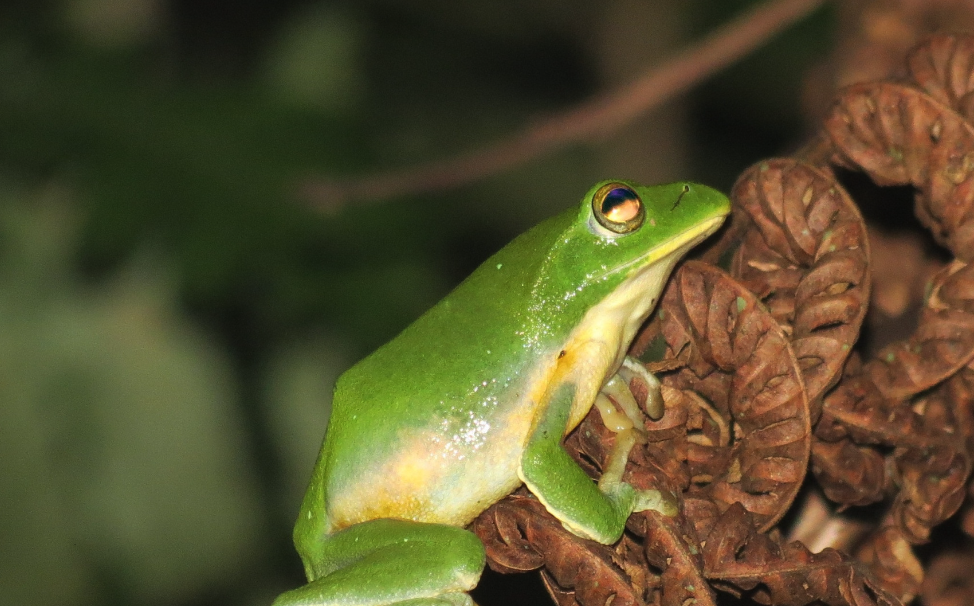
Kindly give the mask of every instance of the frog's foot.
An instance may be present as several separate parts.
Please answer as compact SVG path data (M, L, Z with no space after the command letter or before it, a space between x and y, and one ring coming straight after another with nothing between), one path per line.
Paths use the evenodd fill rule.
M606 385L598 396L596 403L606 426L616 433L615 444L607 459L598 487L605 493L611 495L624 490L622 479L632 448L646 439L642 431L643 416L628 386L633 375L644 377L649 387L650 394L647 400L647 409L652 412L654 406L659 409L658 419L663 413L662 400L659 381L638 362L627 357L623 367ZM669 517L678 513L678 497L668 491L633 489L635 495L633 511L653 510ZM615 408L614 403L618 404L625 414Z
M281 594L273 606L475 606L467 592L475 586L484 567L485 555L483 546L475 535L459 527L386 519L380 519L358 524L323 538L322 553L323 568L306 586Z
M677 495L668 490L649 489L645 490L637 490L636 504L634 508L635 512L651 510L665 516L671 517L679 514L679 499Z
M621 480L631 451L635 444L641 441L643 436L633 428L617 433L615 444L609 455L598 484L600 489L607 494L614 494L626 489L622 487L629 486ZM635 496L632 512L652 510L667 516L672 516L678 513L678 497L669 491L664 491L652 489L640 490L633 488Z

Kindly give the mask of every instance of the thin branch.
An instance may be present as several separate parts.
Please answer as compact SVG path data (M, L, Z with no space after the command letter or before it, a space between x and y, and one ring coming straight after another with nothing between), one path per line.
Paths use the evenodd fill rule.
M604 137L740 58L783 29L823 4L824 0L778 0L763 5L729 22L678 56L660 66L652 68L631 84L612 90L524 130L509 138L454 157L408 168L348 179L311 178L300 185L300 197L323 210L334 211L351 201L375 200L451 188L511 169L571 143Z

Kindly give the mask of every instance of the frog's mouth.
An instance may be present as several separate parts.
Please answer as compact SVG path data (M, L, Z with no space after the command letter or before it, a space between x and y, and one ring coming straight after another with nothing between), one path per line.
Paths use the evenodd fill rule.
M645 254L615 269L613 273L632 271L634 267L643 268L650 266L669 257L675 257L674 262L711 235L723 224L727 215L720 215L707 220L692 228L664 242L650 250ZM635 275L629 278L627 282L639 276ZM643 269L636 269L637 275ZM624 283L619 287L625 287Z

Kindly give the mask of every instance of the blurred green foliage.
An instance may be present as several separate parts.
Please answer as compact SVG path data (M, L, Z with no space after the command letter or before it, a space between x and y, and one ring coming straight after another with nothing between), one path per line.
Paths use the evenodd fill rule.
M300 583L300 567L289 543L289 528L326 423L331 384L341 369L400 330L497 248L525 228L571 203L595 180L615 176L647 180L691 178L727 188L740 168L791 143L802 128L798 98L803 71L829 51L828 14L817 15L682 99L595 144L573 148L456 191L358 204L323 213L307 206L294 194L307 177L355 175L410 165L472 149L632 77L726 20L751 2L644 2L637 0L462 3L427 0L267 1L189 0L20 0L0 5L0 395L0 531L0 594L15 604L266 604L276 592Z
M2 477L0 580L5 602L29 604L81 604L121 597L138 604L185 600L184 587L203 587L215 575L231 575L251 564L262 532L255 478L249 468L228 355L204 332L190 323L175 301L176 291L163 261L151 254L140 255L96 288L84 284L71 268L77 220L60 188L31 191L7 182L0 183L0 236L4 245L0 269L0 395L3 403L0 443Z

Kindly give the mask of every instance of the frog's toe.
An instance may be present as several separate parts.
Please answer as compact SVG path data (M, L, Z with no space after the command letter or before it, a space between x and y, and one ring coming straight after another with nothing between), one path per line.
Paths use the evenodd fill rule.
M651 510L670 517L677 515L679 511L679 499L675 494L667 490L661 490L652 489L648 490L636 490L636 503L633 511L642 511Z

